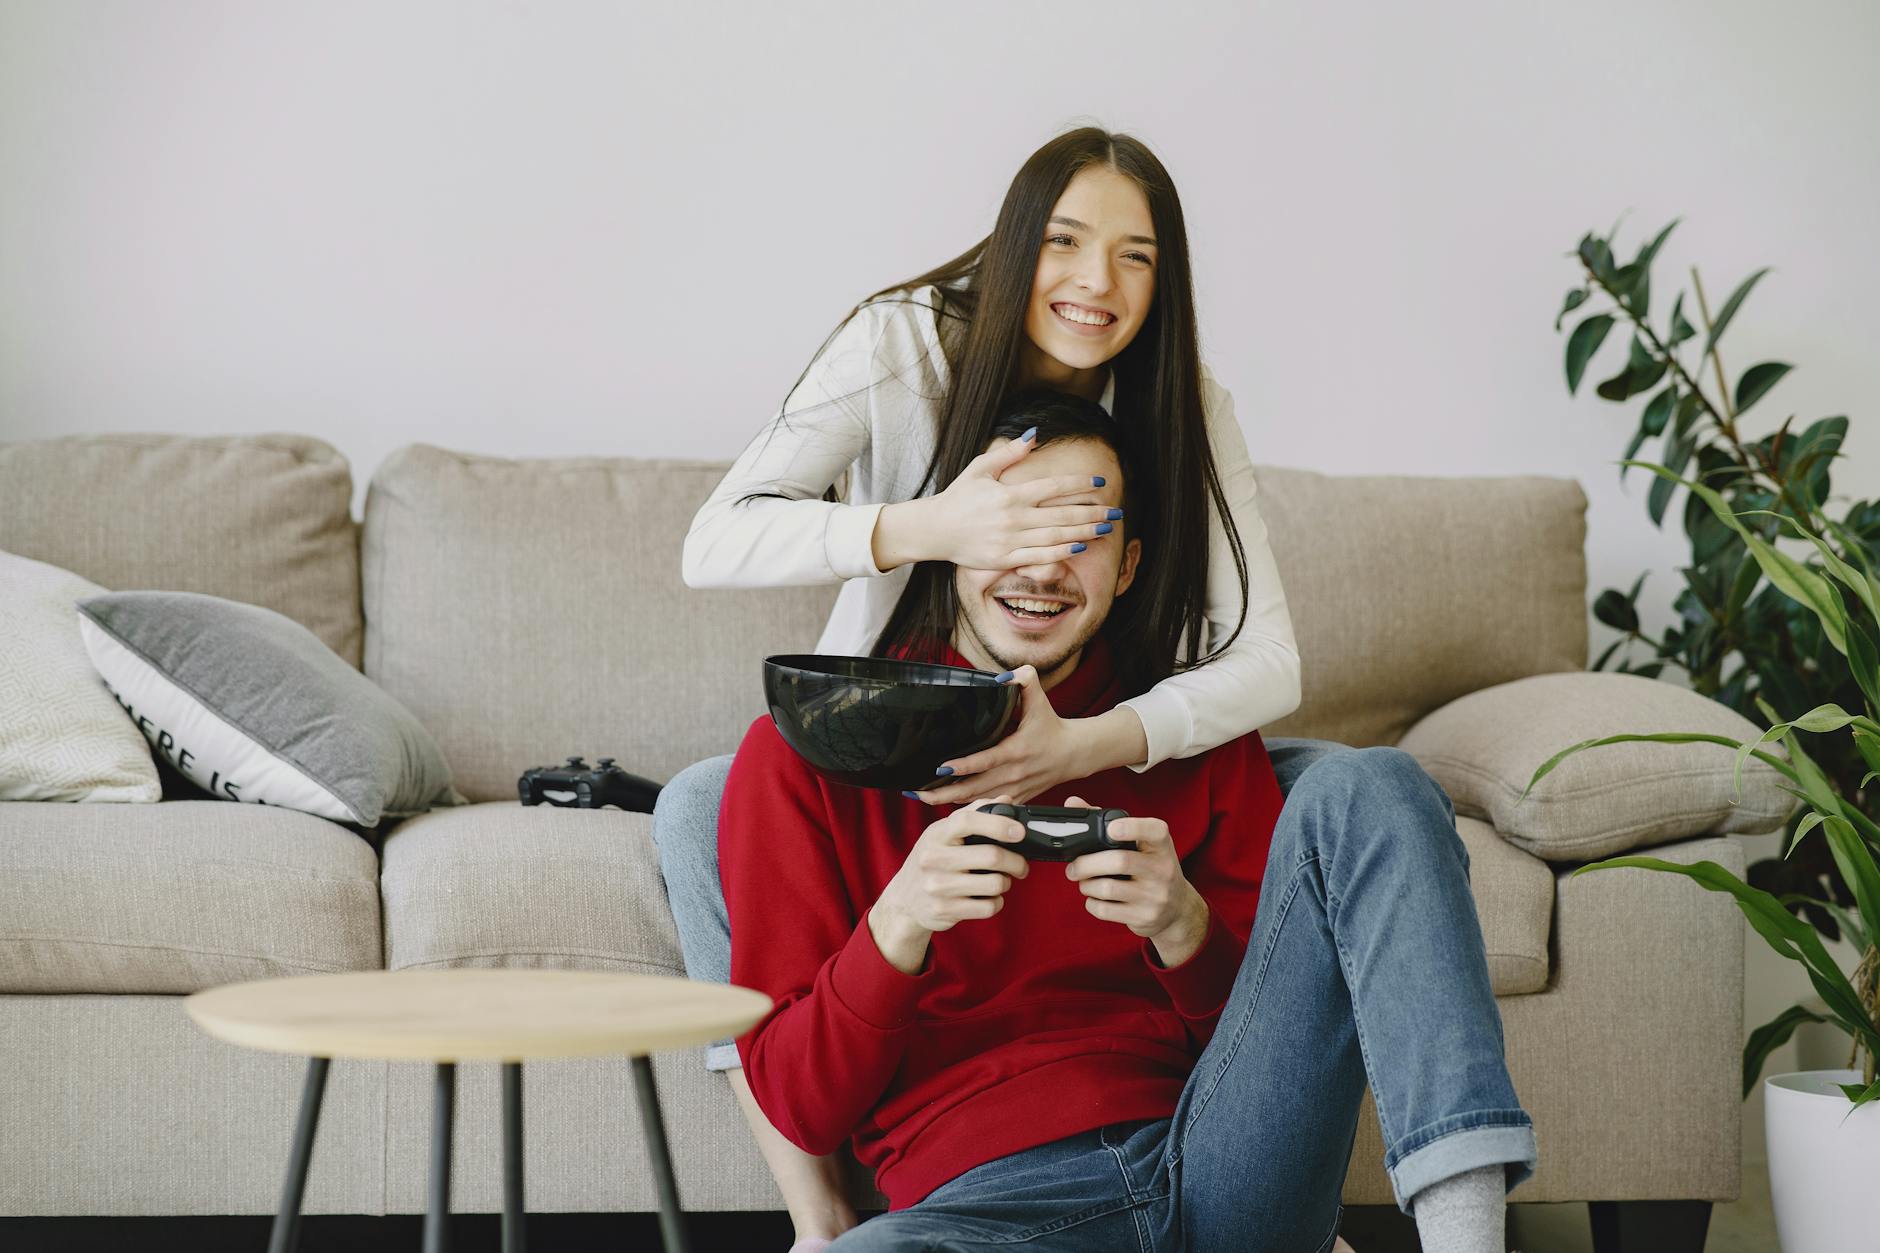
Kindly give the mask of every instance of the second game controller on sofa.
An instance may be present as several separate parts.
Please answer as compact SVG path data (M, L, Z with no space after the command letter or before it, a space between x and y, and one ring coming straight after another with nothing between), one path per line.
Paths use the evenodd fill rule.
M525 770L517 783L521 805L531 806L543 803L563 807L596 808L611 805L633 812L651 813L662 785L621 769L611 757L601 758L597 767L588 767L580 756L570 757L562 767L541 767Z

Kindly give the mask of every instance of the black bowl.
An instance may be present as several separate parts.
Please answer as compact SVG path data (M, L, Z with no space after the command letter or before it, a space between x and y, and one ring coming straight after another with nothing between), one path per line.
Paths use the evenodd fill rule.
M946 665L856 656L789 654L765 658L764 683L768 707L781 736L814 770L831 780L856 786L912 790L937 783L936 770L946 760L977 752L999 742L1014 724L1020 695L1018 686L999 683L993 673Z

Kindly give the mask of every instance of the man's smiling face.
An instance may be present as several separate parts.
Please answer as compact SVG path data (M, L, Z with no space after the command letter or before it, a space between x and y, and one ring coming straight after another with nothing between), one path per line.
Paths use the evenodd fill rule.
M1073 672L1082 649L1107 618L1113 601L1130 587L1141 552L1141 540L1127 538L1128 517L1118 520L1112 533L1086 541L1086 550L1061 560L997 572L955 567L955 585L961 611L954 638L955 648L977 668L1009 671L1030 663L1039 671L1042 687L1048 689ZM1123 502L1123 475L1114 451L1100 439L1060 438L1033 450L999 477L1007 485L1056 475L1093 473L1106 479L1105 486L1054 499L1053 504L1091 503L1120 507Z

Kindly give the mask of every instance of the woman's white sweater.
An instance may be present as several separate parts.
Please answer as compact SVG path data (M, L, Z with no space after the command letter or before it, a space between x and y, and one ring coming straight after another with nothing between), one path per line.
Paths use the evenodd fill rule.
M926 286L865 304L812 366L779 418L773 419L745 450L697 513L684 543L682 573L689 587L710 588L843 584L816 652L865 654L884 627L913 567L883 572L872 561L873 531L882 506L915 497L935 446L937 410L950 382L936 327L937 290ZM1209 664L1172 675L1122 704L1135 712L1147 733L1147 759L1130 767L1141 772L1168 758L1196 755L1292 713L1301 700L1301 669L1290 615L1258 508L1255 476L1229 394L1203 363L1204 408L1214 459L1246 557L1250 606L1246 624L1233 646ZM1205 650L1231 633L1241 611L1238 578L1218 514L1210 503ZM760 492L781 492L791 499L759 498L737 506L740 496ZM820 499L840 479L840 503ZM1113 376L1099 403L1112 408Z

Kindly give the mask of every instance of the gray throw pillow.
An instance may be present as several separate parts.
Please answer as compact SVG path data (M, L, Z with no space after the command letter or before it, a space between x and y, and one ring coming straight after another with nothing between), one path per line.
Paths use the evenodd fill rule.
M308 629L272 610L197 593L132 591L95 596L77 603L86 651L109 689L164 760L185 777L217 797L281 806L372 829L384 820L461 802L436 741L408 710L343 660Z

